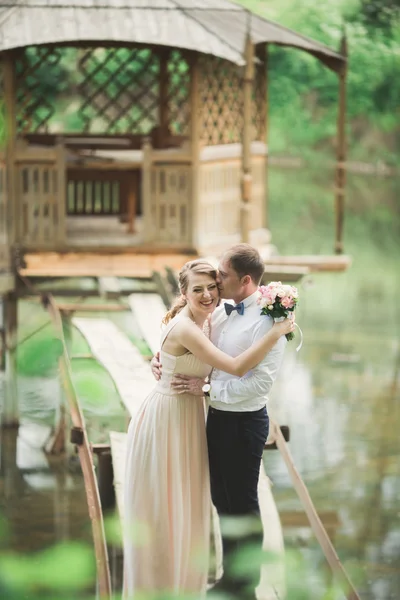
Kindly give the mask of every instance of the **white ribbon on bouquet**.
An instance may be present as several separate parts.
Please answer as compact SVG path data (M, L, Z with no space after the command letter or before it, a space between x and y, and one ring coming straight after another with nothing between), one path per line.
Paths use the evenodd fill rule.
M303 333L301 329L298 325L299 324L295 323L295 327L297 327L300 333L300 342L296 348L296 352L299 352L303 344ZM274 321L276 322L280 322L284 320L285 318L286 317L282 317L278 318L275 318ZM287 318L289 318L293 319L294 317L293 313Z

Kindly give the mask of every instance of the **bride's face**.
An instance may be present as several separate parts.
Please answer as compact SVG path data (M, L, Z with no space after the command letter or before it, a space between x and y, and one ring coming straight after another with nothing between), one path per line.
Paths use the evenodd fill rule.
M204 274L191 272L189 275L188 287L186 293L183 295L186 297L187 303L192 313L203 314L206 316L213 312L219 301L219 291L216 281L211 276Z

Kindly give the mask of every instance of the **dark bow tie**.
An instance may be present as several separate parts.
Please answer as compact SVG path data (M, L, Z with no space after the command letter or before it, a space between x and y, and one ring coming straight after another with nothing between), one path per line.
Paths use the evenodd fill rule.
M232 305L228 303L224 303L226 314L229 316L232 312L233 311L237 311L239 315L243 315L244 313L244 304L245 303L241 302L236 305Z

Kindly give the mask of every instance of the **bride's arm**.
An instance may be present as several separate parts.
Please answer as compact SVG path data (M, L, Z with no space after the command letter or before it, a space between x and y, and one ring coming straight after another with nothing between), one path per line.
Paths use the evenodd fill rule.
M294 330L294 325L292 320L288 319L274 324L267 334L266 334L251 347L236 357L232 357L219 350L200 330L195 324L187 319L177 325L175 330L178 342L201 361L213 367L236 376L240 377L244 375L251 369L256 366L273 347L281 336Z

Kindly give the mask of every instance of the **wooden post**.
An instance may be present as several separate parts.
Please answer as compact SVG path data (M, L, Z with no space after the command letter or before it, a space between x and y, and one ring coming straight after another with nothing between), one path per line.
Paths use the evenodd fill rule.
M152 148L150 138L146 137L144 140L142 148L143 153L142 166L142 208L144 224L143 233L144 242L152 242L157 237L158 231L158 219L156 203L157 198L152 198L152 187L151 183L152 173ZM153 213L153 207L155 207L155 213Z
M269 229L269 176L269 147L268 143L269 127L269 75L268 71L269 61L269 48L267 44L261 46L262 50L262 58L264 65L265 80L264 81L265 86L264 91L265 105L263 117L264 119L264 140L266 145L265 166L265 175L264 179L265 183L265 197L263 226Z
M53 455L58 455L64 453L66 450L66 439L67 417L65 408L63 391L61 387L59 395L59 403L56 407L55 414L54 426L52 434L45 447L46 454ZM66 347L68 351L68 354L71 354L72 338L72 316L71 312L63 311L61 314L62 318L63 330Z
M6 154L7 176L8 183L7 188L8 239L11 245L16 241L20 227L18 223L22 220L18 218L18 206L15 158L15 151L17 134L16 125L16 88L15 65L15 55L11 52L5 52L2 57L5 113L6 143Z
M135 225L134 227L136 213L137 191L137 171L132 171L127 181L128 199L128 224L127 233L135 233Z
M336 168L335 207L335 253L339 254L343 253L343 235L344 207L346 176L346 127L345 123L346 105L346 90L347 68L347 63L345 63L338 74L339 80L339 99L337 125L337 148L336 153L337 157ZM340 52L346 59L348 54L347 47L347 40L345 35L343 35L340 48Z
M111 451L110 450L98 452L98 463L97 476L99 493L103 514L111 509L115 507L115 493L113 483L114 478L112 460Z
M161 148L165 147L169 131L169 101L168 97L169 79L168 66L170 55L170 51L166 49L161 49L160 54L160 71L159 75L160 79L159 92L159 135L156 146Z
M200 218L200 167L200 146L201 124L200 95L200 83L199 58L198 53L192 53L190 63L190 112L191 116L190 127L190 146L192 166L192 200L190 213L188 216L189 221L188 228L191 233L191 237L190 242L193 247L199 247L201 240L201 233L199 229L201 221Z
M17 339L18 307L17 296L13 291L4 297L3 305L4 315L4 334L6 349L6 384L4 408L2 418L2 427L18 427L19 423L18 398L17 389L17 359L16 355Z
M54 219L56 228L55 235L55 241L61 245L65 245L66 231L66 202L67 200L66 195L67 191L66 186L66 156L65 147L62 141L58 141L56 148L57 184L57 192L55 200L56 206L56 212L57 218Z
M254 46L249 32L247 35L245 49L245 62L243 88L243 122L242 145L242 173L240 223L241 235L241 242L249 243L250 217L251 187L252 180L251 171L251 153L252 131L252 98L254 74Z

